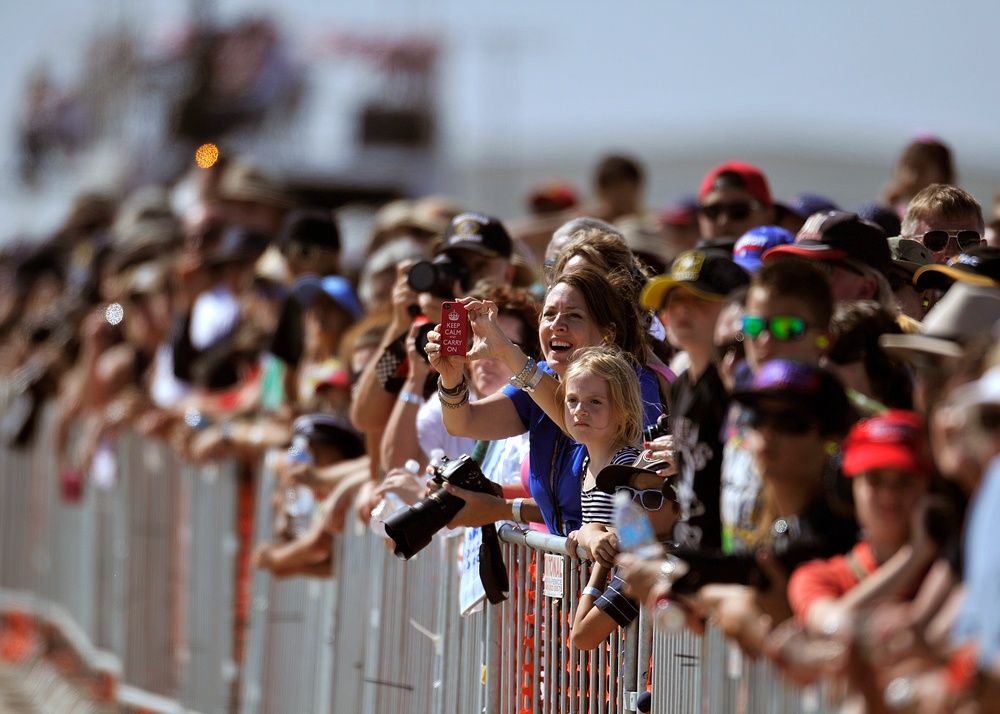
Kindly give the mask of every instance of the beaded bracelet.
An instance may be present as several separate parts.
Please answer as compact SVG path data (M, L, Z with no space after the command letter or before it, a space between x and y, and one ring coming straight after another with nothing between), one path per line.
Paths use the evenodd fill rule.
M460 401L453 403L441 398L439 398L442 407L450 409L458 409L469 403L469 392L467 389L462 396Z

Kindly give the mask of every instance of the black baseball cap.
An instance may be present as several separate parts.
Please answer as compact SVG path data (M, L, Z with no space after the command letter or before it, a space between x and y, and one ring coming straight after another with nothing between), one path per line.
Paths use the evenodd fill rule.
M892 266L892 257L885 231L877 224L860 218L857 214L844 211L826 211L811 215L798 234L795 243L772 248L762 257L765 262L779 255L789 254L820 261L852 260L869 266L886 275Z
M337 251L341 249L341 239L339 229L331 214L325 211L304 209L293 212L284 222L279 239L279 244L297 243L314 246L332 251Z
M490 257L499 257L510 258L513 251L513 241L498 218L475 213L462 213L455 217L444 232L442 242L437 252L442 253L454 250L467 250Z
M733 399L751 408L757 407L763 400L776 398L790 402L804 413L816 415L823 433L846 434L854 417L842 383L827 370L798 361L775 359L766 362L758 369L749 385L734 391L732 395Z
M642 306L647 309L657 310L661 308L669 291L676 287L684 287L701 298L723 302L734 290L749 284L749 275L729 257L719 252L695 250L680 253L672 264L670 273L652 279L643 290L641 300Z
M1000 287L1000 248L981 245L969 249L953 257L944 265L933 264L922 267L914 273L914 284L919 291L930 288L943 289L949 287L955 280L987 287Z

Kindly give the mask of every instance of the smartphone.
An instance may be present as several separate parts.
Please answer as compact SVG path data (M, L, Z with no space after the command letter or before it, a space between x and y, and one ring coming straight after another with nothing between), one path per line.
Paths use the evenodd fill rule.
M468 343L468 319L466 310L462 304L457 302L443 302L442 306L441 319L441 348L440 355L445 356L463 356L467 353Z

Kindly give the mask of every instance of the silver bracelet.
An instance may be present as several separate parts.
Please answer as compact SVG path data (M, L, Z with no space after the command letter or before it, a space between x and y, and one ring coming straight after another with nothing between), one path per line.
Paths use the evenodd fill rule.
M518 523L524 523L521 512L523 503L525 499L523 498L515 498L512 503L512 520Z
M518 389L523 389L526 382L529 379L534 375L534 372L537 368L537 364L533 357L528 357L526 364L519 374L509 379L509 382Z
M599 598L602 594L602 591L597 588L589 585L584 587L581 591L583 595L588 595L595 599Z
M421 395L411 392L405 391L401 391L398 396L401 401L408 404L413 404L419 406L425 403L424 399Z
M531 377L524 385L522 389L530 393L534 393L535 389L544 376L544 371L540 368L536 367L534 374Z

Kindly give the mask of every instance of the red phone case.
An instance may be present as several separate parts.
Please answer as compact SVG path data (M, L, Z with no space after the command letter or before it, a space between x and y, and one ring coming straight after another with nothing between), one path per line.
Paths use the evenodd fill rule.
M466 355L468 342L468 322L467 313L463 305L456 303L446 302L442 304L441 323L441 356L451 356Z

